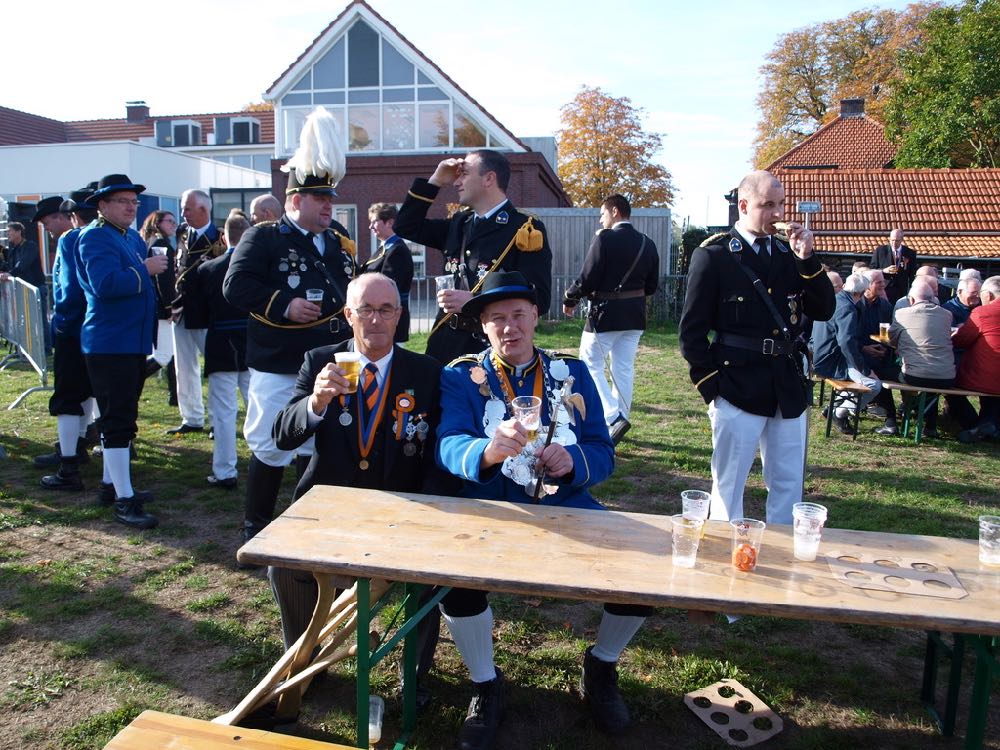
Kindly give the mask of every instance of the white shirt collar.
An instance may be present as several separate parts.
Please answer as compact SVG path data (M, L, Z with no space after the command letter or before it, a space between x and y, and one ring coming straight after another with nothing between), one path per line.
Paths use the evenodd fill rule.
M475 214L480 220L484 220L489 218L495 213L504 205L508 202L508 199L505 197L501 202L485 213L481 215Z
M376 379L380 388L384 383L385 378L390 369L394 346L386 356L374 362L378 369L378 373ZM371 362L364 354L359 352L360 358L360 366L363 371L365 366Z
M324 233L319 233L317 234L313 234L312 241L320 255L323 256L325 252L325 242L323 236ZM286 215L288 221L305 236L309 236L311 233L302 227L290 216Z
M770 236L766 235L763 237L756 237L746 232L742 227L738 221L734 226L734 227L739 234L744 240L748 246L756 251L754 244L755 239L768 239L768 246L770 249Z

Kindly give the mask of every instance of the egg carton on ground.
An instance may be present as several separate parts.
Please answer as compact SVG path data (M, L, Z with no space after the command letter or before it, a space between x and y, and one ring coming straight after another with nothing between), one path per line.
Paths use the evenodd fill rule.
M783 730L783 720L751 691L736 680L726 679L685 695L684 702L694 713L726 742L734 747L750 747L766 740Z

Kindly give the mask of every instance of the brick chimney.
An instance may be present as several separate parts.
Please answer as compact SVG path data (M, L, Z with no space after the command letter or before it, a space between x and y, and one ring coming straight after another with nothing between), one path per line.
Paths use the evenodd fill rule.
M865 98L850 98L848 99L842 99L840 103L840 118L858 118L864 116L865 102Z
M143 123L149 118L150 110L147 104L143 101L131 101L126 103L127 119L127 123Z

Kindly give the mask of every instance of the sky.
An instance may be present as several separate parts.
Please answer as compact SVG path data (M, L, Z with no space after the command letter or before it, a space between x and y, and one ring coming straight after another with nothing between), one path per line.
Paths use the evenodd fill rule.
M503 3L394 0L369 0L370 5L516 136L553 136L560 127L560 109L584 86L598 86L613 97L627 96L643 113L644 128L663 135L663 149L655 159L671 171L677 191L674 220L699 225L727 223L727 205L723 197L751 167L761 63L781 34L869 7L903 9L908 2L865 2L858 0L676 2L672 0L627 0L620 5L584 0L507 0ZM126 101L145 100L154 116L233 111L262 100L262 94L348 4L348 0L171 0L167 2L50 0L6 4L4 44L5 73L0 84L0 105L61 120L124 118Z

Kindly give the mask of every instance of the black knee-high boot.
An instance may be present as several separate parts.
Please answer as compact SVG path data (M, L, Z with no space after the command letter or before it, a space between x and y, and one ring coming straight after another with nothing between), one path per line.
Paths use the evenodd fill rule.
M285 467L272 467L261 461L255 456L251 455L247 472L247 488L245 498L244 539L249 540L265 527L272 520L276 502Z

